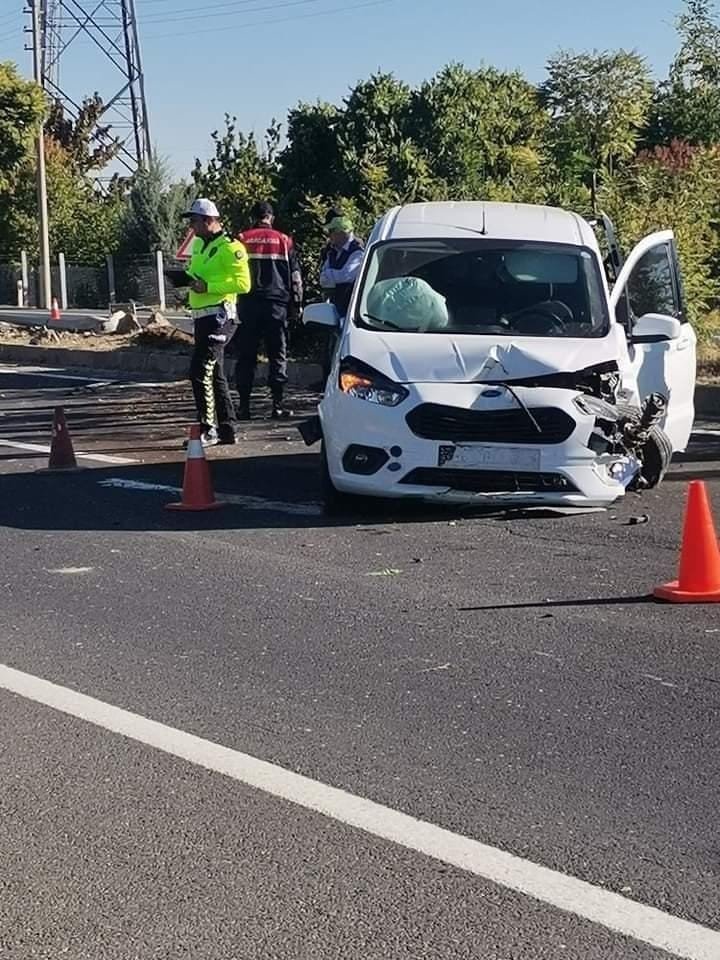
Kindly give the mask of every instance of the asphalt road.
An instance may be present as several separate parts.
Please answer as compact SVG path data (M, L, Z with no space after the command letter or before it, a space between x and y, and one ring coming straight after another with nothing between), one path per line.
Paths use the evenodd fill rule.
M647 595L675 573L686 480L702 476L720 506L720 437L715 424L700 424L690 450L659 489L605 511L578 515L429 513L421 508L328 522L318 512L317 461L287 424L253 420L240 446L210 450L216 493L230 501L221 512L176 515L163 509L182 482L182 438L191 412L185 386L93 382L1 368L0 378L0 518L4 548L0 634L0 955L13 958L260 960L290 958L531 960L688 957L720 959L720 624L715 607L656 605ZM82 472L45 474L50 422L54 405L64 404ZM298 395L298 411L312 410L313 396Z

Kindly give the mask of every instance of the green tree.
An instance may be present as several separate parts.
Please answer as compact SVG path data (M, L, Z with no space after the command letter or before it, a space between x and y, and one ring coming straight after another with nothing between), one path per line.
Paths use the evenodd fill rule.
M6 256L17 256L22 246L22 241L31 223L31 213L35 205L23 209L19 201L19 196L22 192L22 178L32 163L34 140L45 113L45 99L39 86L20 77L13 63L0 63L0 250Z
M205 165L197 159L192 174L196 194L206 196L216 203L227 226L235 231L248 226L252 204L256 201L271 198L273 194L278 146L280 139L280 127L274 121L266 132L264 149L260 148L253 134L246 135L236 129L237 118L225 115L225 132L213 131L214 155Z
M7 188L12 182L13 175L32 152L33 141L45 113L46 104L42 91L38 85L20 77L14 64L5 62L0 64L0 189Z
M63 148L49 138L45 145L50 244L53 253L63 252L68 260L90 264L102 264L106 254L117 249L123 211L122 196L116 191L105 194L98 190L92 180L79 172ZM37 213L36 168L34 159L29 159L15 175L12 199L3 227L9 239L2 246L3 252L15 258L24 249L33 257L38 256L39 240Z
M45 127L46 137L55 141L65 152L68 161L82 174L102 170L116 157L120 147L118 139L112 136L111 127L100 123L104 107L101 99L97 93L84 99L75 119L68 117L61 102L57 100L52 102Z
M659 86L655 99L648 135L652 143L667 144L674 139L682 139L691 143L710 145L720 142L720 27L715 5L711 0L686 0L686 11L677 18L677 28L682 43L671 68L668 80Z
M68 259L82 263L103 264L107 253L116 251L122 227L123 209L122 198L118 192L102 193L88 177L83 175L77 168L74 161L63 148L51 141L46 149L48 186L50 239L51 250L64 252Z
M286 144L277 159L277 195L281 199L283 210L297 211L306 196L330 196L340 193L344 186L341 154L337 133L337 125L342 112L335 106L327 103L306 104L300 103L288 113Z
M720 200L718 185L720 181L720 147L696 147L677 140L670 145L641 152L634 161L606 180L600 192L600 203L615 222L626 250L648 233L672 227L676 235L690 313L702 336L709 332L707 321L708 312L717 306L720 295L720 281L717 268L720 257L720 239L717 228Z
M182 215L189 206L194 190L190 185L184 182L173 182L166 161L154 155L146 169L140 170L134 177L125 201L120 246L120 251L127 254L147 254L159 249L169 256L173 255L186 228L182 220Z
M547 118L536 89L517 72L505 73L489 66L473 71L460 64L450 64L430 81L423 84L413 98L411 131L415 142L423 146L434 179L448 197L456 199L473 199L504 195L517 200L540 199L542 195L543 135L547 126Z
M555 199L561 202L574 191L576 196L583 196L577 189L581 184L588 188L594 177L610 174L623 163L632 159L638 148L640 135L647 122L653 89L647 62L637 53L621 50L614 52L573 53L562 52L548 62L548 76L541 88L541 94L551 119L548 135L548 143L554 163L553 188Z
M438 192L423 145L413 138L411 127L411 114L413 95L411 88L388 73L377 73L354 87L345 101L336 127L343 174L340 192L358 198L361 208L373 213L398 203L434 199Z

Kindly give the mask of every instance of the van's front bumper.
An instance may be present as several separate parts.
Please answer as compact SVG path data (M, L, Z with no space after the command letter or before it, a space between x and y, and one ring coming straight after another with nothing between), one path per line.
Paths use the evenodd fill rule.
M338 388L330 389L319 409L330 479L338 491L366 496L421 499L458 504L487 504L605 506L621 497L641 465L632 457L594 451L589 445L597 420L579 393L568 389L517 387L513 393L500 385L427 383L407 386L410 396L396 407L385 407L343 394Z

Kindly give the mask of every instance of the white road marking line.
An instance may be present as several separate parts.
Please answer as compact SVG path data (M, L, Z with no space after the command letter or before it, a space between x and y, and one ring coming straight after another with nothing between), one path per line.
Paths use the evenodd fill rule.
M67 374L63 373L61 368L52 368L28 366L13 366L0 364L0 374L12 374L24 376L36 376L42 378L67 380L85 382L99 382L101 378L90 376L83 376Z
M64 567L60 568L57 568L45 570L51 574L80 574L90 572L95 569L92 567Z
M93 381L88 389L100 389L104 387L111 387L115 389L150 388L159 388L177 385L179 383L183 383L183 381L171 380L152 382L121 381L119 380L103 380L101 381Z
M243 507L250 510L278 512L298 516L314 517L322 515L322 509L319 504L303 502L296 503L281 501L246 495L227 494L216 491L216 496L218 500ZM117 478L109 478L98 482L100 486L117 488L135 491L159 491L177 494L183 493L181 487Z
M0 374L13 374L25 376L35 376L43 378L76 381L90 384L95 388L106 386L130 388L136 387L141 388L157 388L172 385L175 381L145 382L137 382L131 380L92 376L83 376L63 373L61 368L52 368L32 366L16 366L0 364Z
M103 702L70 689L0 664L0 688L179 758L388 841L430 857L634 939L688 960L717 960L720 955L720 932L673 916L588 883L376 803L229 748Z
M76 452L76 457L95 461L112 465L127 465L137 463L136 459L108 455ZM0 447L4 447L41 453L50 453L51 447L47 445L0 439Z

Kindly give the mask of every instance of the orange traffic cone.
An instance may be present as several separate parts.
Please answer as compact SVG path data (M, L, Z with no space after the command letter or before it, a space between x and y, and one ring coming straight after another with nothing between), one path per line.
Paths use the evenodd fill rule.
M63 407L56 407L54 411L51 447L47 471L65 470L78 470L72 442L67 426Z
M182 498L181 502L166 504L166 509L185 511L201 511L221 508L224 504L215 500L212 485L210 471L201 440L202 428L199 424L191 425L185 466Z
M61 315L58 304L57 298L53 297L51 303L50 320L56 322L61 320Z
M656 588L653 593L656 598L678 603L720 602L720 552L709 500L704 481L690 481L684 525L678 580Z

